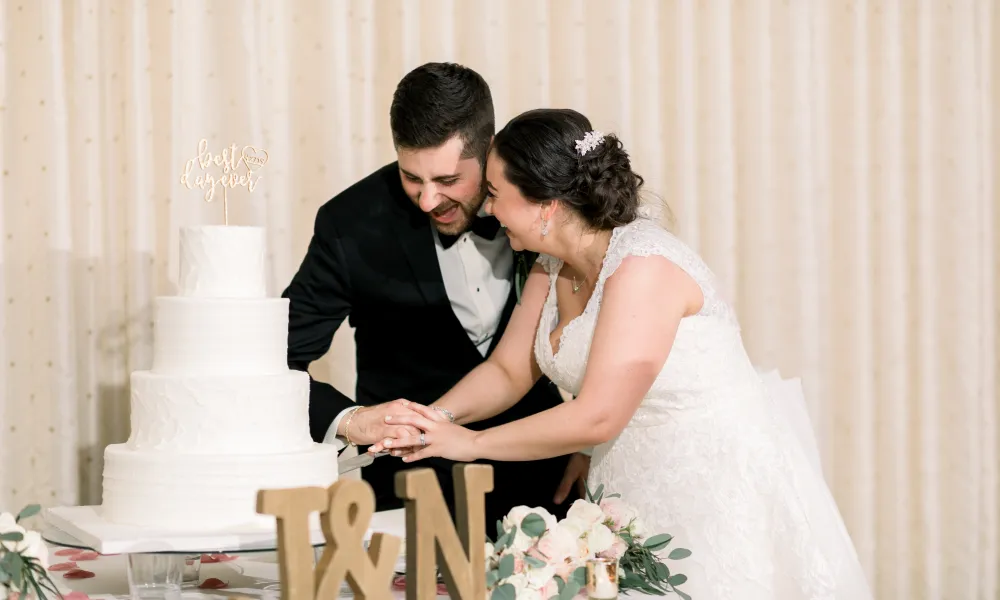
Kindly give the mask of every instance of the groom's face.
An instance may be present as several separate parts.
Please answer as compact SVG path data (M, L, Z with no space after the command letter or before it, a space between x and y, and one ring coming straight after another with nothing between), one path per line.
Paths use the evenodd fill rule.
M464 143L460 137L454 136L439 147L422 149L397 148L397 155L403 188L411 200L424 212L428 214L433 225L442 233L455 235L466 231L482 205L484 197L482 167L476 158L462 158Z

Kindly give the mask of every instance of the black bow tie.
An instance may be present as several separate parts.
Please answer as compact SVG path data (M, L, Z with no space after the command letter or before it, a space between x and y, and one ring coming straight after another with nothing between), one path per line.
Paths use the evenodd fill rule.
M477 217L473 220L470 231L474 234L485 239L491 240L495 239L496 235L500 228L500 222L494 217L491 216L487 217ZM444 248L448 249L457 241L460 236L445 234L439 232L439 237Z

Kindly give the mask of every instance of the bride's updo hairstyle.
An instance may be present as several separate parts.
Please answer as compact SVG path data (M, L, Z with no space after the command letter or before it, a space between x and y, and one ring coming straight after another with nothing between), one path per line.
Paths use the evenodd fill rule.
M616 135L593 135L590 121L580 113L570 109L537 109L522 113L507 123L494 139L494 148L503 162L505 178L529 201L541 203L556 199L572 208L591 229L606 230L630 223L637 218L640 205L639 191L644 179L632 170L629 157Z

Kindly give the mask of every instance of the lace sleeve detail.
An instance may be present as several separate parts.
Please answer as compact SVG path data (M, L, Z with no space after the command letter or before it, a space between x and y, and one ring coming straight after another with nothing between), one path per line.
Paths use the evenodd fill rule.
M549 275L557 274L560 267L561 260L546 254L539 254L536 259L536 263L541 265Z
M699 315L720 317L735 323L735 314L718 292L714 275L697 253L657 223L644 219L640 220L616 230L612 237L598 282L602 292L604 284L627 256L662 256L678 266L694 279L701 289L704 296L704 305Z

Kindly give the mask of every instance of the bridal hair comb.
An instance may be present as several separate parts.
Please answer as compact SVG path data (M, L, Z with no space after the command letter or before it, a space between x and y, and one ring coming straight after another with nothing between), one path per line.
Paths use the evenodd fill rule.
M580 156L585 156L590 151L594 149L604 141L604 133L597 131L590 131L584 135L583 139L575 141L575 146L577 151Z

